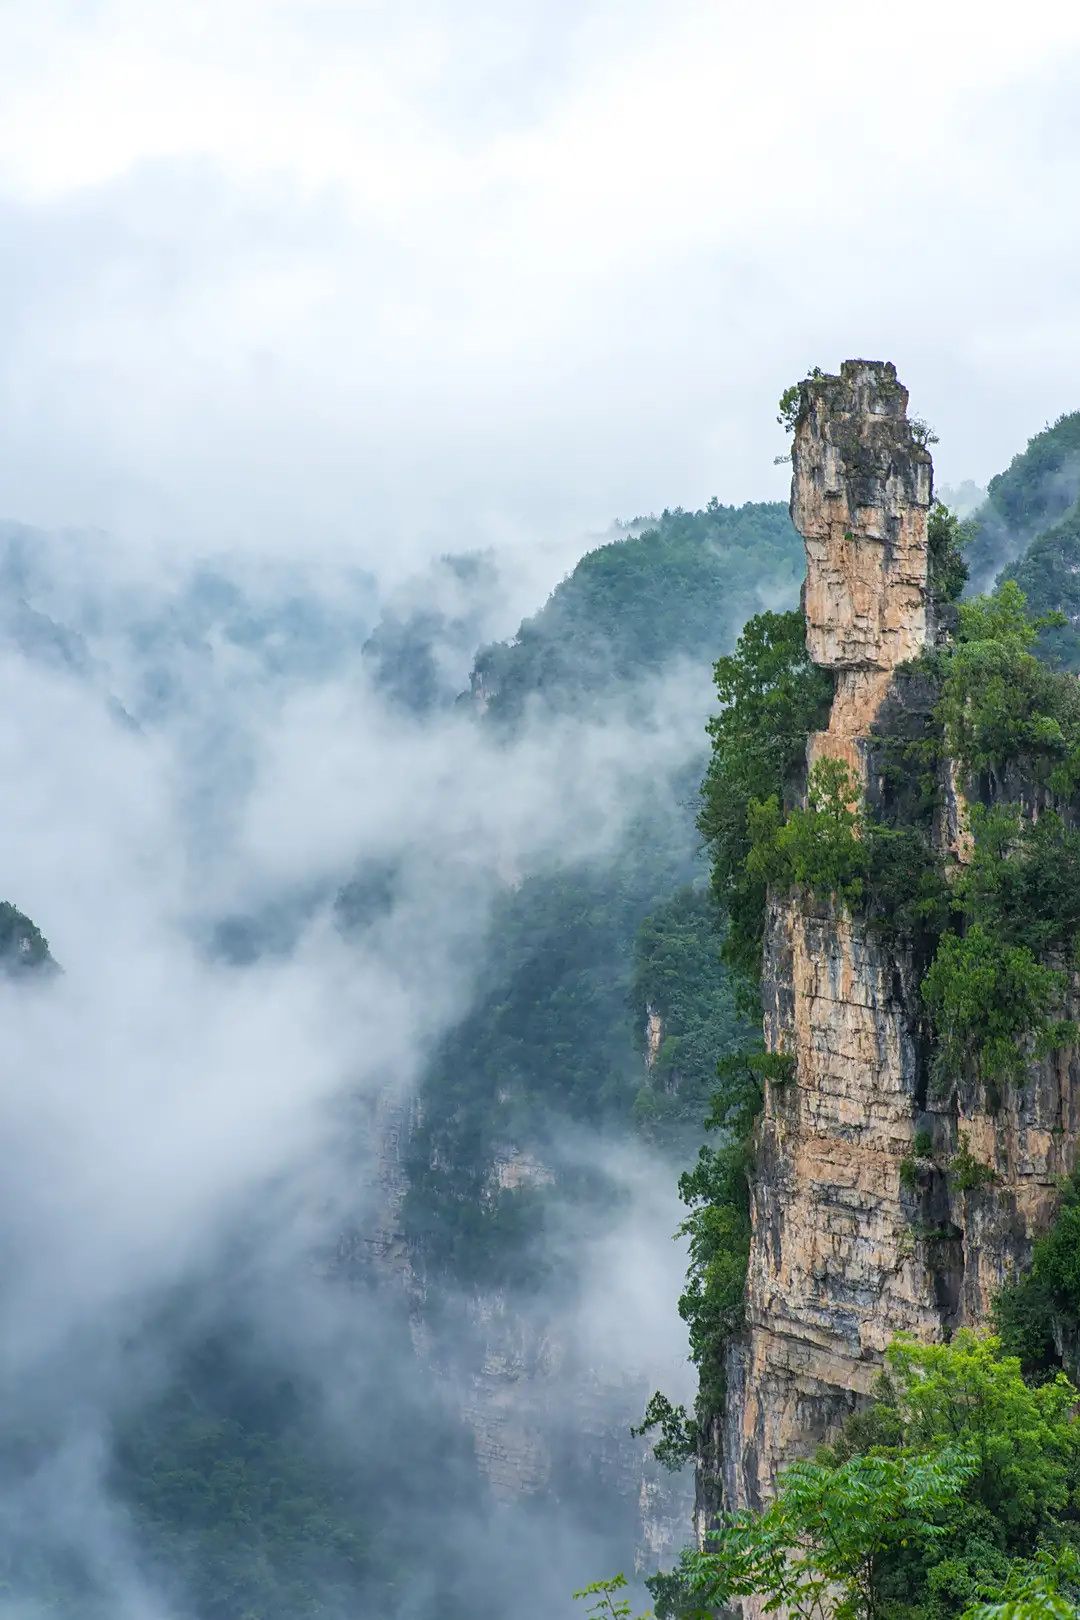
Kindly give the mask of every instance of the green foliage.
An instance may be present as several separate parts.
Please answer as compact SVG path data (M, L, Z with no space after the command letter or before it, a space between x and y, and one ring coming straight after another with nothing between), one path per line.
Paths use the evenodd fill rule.
M716 662L715 679L722 711L708 723L713 750L702 788L702 804L698 824L711 852L713 890L728 923L723 957L753 985L759 978L766 883L760 873L748 870L747 859L754 838L750 825L751 807L782 804L788 782L802 767L808 733L825 725L832 694L832 677L811 663L806 651L804 617L800 612L761 614L747 624L733 654Z
M647 1403L642 1423L631 1427L631 1435L642 1436L659 1431L659 1438L653 1445L653 1455L662 1465L672 1471L677 1471L694 1458L697 1449L698 1425L689 1415L684 1405L676 1405L660 1392L655 1392Z
M999 1290L993 1301L991 1314L994 1331L1000 1339L1004 1351L1020 1361L1025 1376L1036 1382L1056 1372L1062 1366L1055 1339L1057 1316L1050 1291L1027 1270L1016 1275Z
M640 1432L661 1429L654 1453L665 1466L678 1467L693 1453L694 1441L721 1408L725 1387L724 1356L729 1338L742 1324L750 1240L749 1171L752 1154L752 1130L761 1107L764 1084L785 1085L794 1075L790 1057L749 1048L720 1060L717 1071L721 1083L704 1126L722 1137L720 1146L701 1145L695 1165L679 1178L679 1192L689 1211L678 1232L688 1239L689 1263L686 1284L677 1308L688 1327L690 1356L698 1371L698 1392L693 1419L659 1392L650 1399Z
M931 1130L925 1126L916 1130L913 1140L913 1149L917 1158L930 1158L933 1150L933 1138Z
M1030 619L1020 587L1010 579L993 595L961 603L958 642L948 661L939 708L949 751L968 772L1002 772L1011 762L1022 761L1027 772L1039 779L1066 785L1068 767L1080 745L1080 693L1075 682L1046 668L1032 652L1039 627L1049 621Z
M908 1192L913 1193L917 1192L920 1184L920 1174L917 1159L912 1156L905 1156L900 1162L898 1174L901 1186Z
M621 1573L612 1578L591 1583L573 1594L575 1600L594 1599L587 1605L586 1614L601 1620L631 1620L631 1605L628 1599L615 1595L625 1591L628 1583ZM636 1620L649 1620L648 1614L641 1614Z
M954 1190L961 1192L976 1191L993 1183L996 1179L996 1173L993 1167L976 1158L971 1151L967 1138L961 1133L959 1149L949 1160L947 1167L950 1183Z
M1033 539L1021 559L1006 573L1025 593L1032 613L1045 619L1056 612L1064 616L1061 622L1043 629L1038 642L1039 655L1050 665L1076 672L1080 667L1080 504L1079 500L1064 517Z
M851 769L842 760L824 759L810 770L806 808L796 807L784 816L775 795L762 803L752 801L748 813L750 847L744 864L751 881L781 889L798 883L823 898L832 896L865 915L883 938L909 943L938 935L948 920L952 900L942 865L933 850L928 827L892 827L866 812L860 805L860 792Z
M1025 450L1016 456L1005 471L989 481L988 495L993 506L1019 529L1028 530L1043 526L1072 503L1080 492L1080 415L1079 411L1060 416L1055 422L1030 440Z
M801 406L801 386L797 383L788 386L781 395L778 404L777 423L785 428L788 433L793 432Z
M948 1084L970 1069L990 1087L1005 1081L1022 1082L1028 1060L1036 1044L1044 1051L1066 1044L1073 1032L1070 1025L1050 1022L1050 1014L1064 993L1065 975L1041 964L1026 945L1010 945L977 922L962 936L945 934L922 985L923 1000L933 1020L937 1043L936 1072L941 1084Z
M759 607L764 581L783 598L796 599L803 560L802 545L781 503L751 503L735 509L712 500L703 511L670 510L638 532L588 553L537 614L522 623L513 642L494 644L478 653L472 681L489 695L489 719L504 723L516 721L531 703L562 710L589 707L621 686L633 687L679 658L704 661L732 643L744 621Z
M1080 1176L1074 1176L1065 1186L1059 1208L1052 1228L1035 1246L1032 1267L1033 1279L1046 1289L1056 1309L1072 1330L1080 1326Z
M1062 973L1041 960L1049 955L1075 952L1080 932L1080 835L1052 808L1035 818L1008 802L992 810L976 804L972 809L973 857L952 890L966 933L944 932L921 990L938 1038L934 1072L944 1087L971 1071L995 1092L1003 1081L1020 1081L1031 1056L1059 1048L1075 1037L1072 1025L1053 1016L1066 984ZM1018 765L1025 778L1065 792L1075 784L1080 745L1080 693L1074 680L1047 670L1032 653L1039 622L1029 617L1022 591L1008 581L994 595L961 604L958 643L946 664L938 711L951 750L966 770L1002 776Z
M1046 1377L1062 1364L1059 1344L1063 1347L1067 1365L1074 1370L1080 1343L1080 1176L1074 1175L1063 1187L1060 1203L1052 1226L1035 1244L1030 1268L1014 1277L998 1294L993 1305L996 1328L1009 1352L1019 1357L1026 1372L1033 1377Z
M1054 953L1073 956L1080 933L1080 834L1053 809L1044 809L1035 820L1023 814L1017 805L1007 805L991 810L976 804L969 811L975 846L971 861L962 874L956 890L967 916L1007 943L1025 946L1038 956Z
M715 1617L735 1599L752 1596L801 1616L855 1620L944 1620L976 1605L1011 1602L1076 1579L1071 1550L1078 1538L1077 1489L1080 1484L1080 1426L1076 1414L1077 1392L1062 1375L1035 1387L1025 1382L1018 1360L1003 1355L998 1341L963 1331L948 1345L921 1345L901 1339L890 1346L876 1404L850 1418L836 1444L811 1461L796 1463L782 1475L776 1498L763 1512L724 1515L703 1552L688 1551L675 1575L650 1582L660 1615Z
M1030 1564L1018 1563L1010 1572L997 1602L972 1604L964 1612L960 1620L1075 1620L1077 1605L1060 1590L1067 1580L1075 1591L1080 1570L1080 1561L1074 1548L1066 1546L1051 1550L1042 1548Z
M1080 411L1063 416L1035 436L1004 472L990 481L985 505L974 515L972 543L969 548L969 565L977 587L986 588L1002 565L1011 562L1033 538L1066 516L1080 495Z
M775 795L763 803L752 801L747 818L751 842L745 863L750 876L778 888L800 884L823 896L836 895L851 905L862 897L866 864L866 846L858 786L849 767L841 760L825 759L815 764L809 775L806 809L796 807L784 819Z
M928 522L928 578L931 595L937 604L947 604L956 601L961 594L968 577L965 550L970 538L970 528L938 500L931 509Z
M689 1265L686 1284L678 1308L689 1329L690 1354L700 1376L695 1418L703 1426L719 1410L724 1394L724 1360L728 1340L742 1323L750 1237L749 1184L753 1125L761 1107L764 1082L784 1084L792 1077L791 1061L786 1056L750 1049L722 1060L717 1069L721 1083L705 1128L722 1133L721 1146L702 1145L695 1166L680 1177L679 1194L690 1210L679 1231L689 1240Z
M946 1521L961 1499L973 1465L962 1449L952 1448L926 1458L901 1450L895 1455L856 1456L839 1464L796 1462L784 1472L775 1502L760 1515L747 1511L722 1516L717 1528L707 1536L707 1551L685 1553L679 1573L681 1589L675 1611L682 1616L715 1616L740 1598L760 1597L768 1608L781 1608L803 1620L870 1620L881 1612L879 1588L891 1562L929 1552L946 1534Z
M732 982L721 961L721 939L714 901L705 888L685 887L655 909L642 923L635 940L631 1000L634 1022L644 1042L650 1018L657 1019L663 1035L634 1102L634 1117L642 1133L654 1142L680 1146L699 1130L715 1085L717 1059L746 1043L752 1027L738 1012Z
M789 434L794 431L802 408L804 397L805 383L812 380L822 378L825 374L820 367L814 366L808 374L804 382L796 382L785 388L779 399L777 421Z
M969 1495L994 1519L999 1543L1015 1557L1025 1554L1040 1532L1073 1515L1080 1474L1080 1428L1075 1415L1077 1392L1063 1374L1035 1388L1025 1382L1018 1360L1003 1356L999 1341L963 1330L947 1345L922 1345L900 1338L887 1351L886 1363L907 1445L925 1452L960 1444L973 1461Z

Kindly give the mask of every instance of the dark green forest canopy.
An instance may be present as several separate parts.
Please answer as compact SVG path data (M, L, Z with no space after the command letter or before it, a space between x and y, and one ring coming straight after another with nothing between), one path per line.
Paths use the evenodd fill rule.
M531 700L562 708L579 706L625 683L637 683L679 658L711 663L718 650L731 645L746 619L765 604L795 600L803 570L802 544L782 503L755 503L729 508L714 501L696 513L676 508L639 533L601 547L585 556L540 612L522 624L514 641L485 647L477 657L472 681L488 694L493 717L515 718Z
M48 942L30 918L9 902L0 902L0 970L10 974L18 974L28 970L56 967L50 952Z
M986 503L973 515L973 536L967 557L973 590L987 590L1002 570L1010 571L1021 558L1024 550L1035 537L1065 517L1080 499L1080 410L1063 416L1034 437L1003 472L990 481ZM1033 605L1043 609L1033 596Z
M216 1327L199 1340L185 1333L178 1307L146 1342L146 1352L173 1360L173 1376L161 1394L120 1414L111 1438L107 1485L137 1533L138 1574L167 1599L170 1611L207 1620L326 1620L330 1615L398 1613L406 1606L416 1581L418 1537L444 1572L446 1586L439 1611L451 1620L501 1620L485 1603L484 1581L463 1559L430 1482L434 1473L448 1498L482 1503L484 1487L466 1430L419 1381L397 1381L384 1370L410 1354L407 1321L383 1299L377 1311L380 1359L369 1359L368 1387L347 1386L355 1417L345 1428L330 1420L323 1395L290 1359L222 1301ZM64 1620L115 1620L114 1599L84 1558L61 1543L62 1530L45 1515L0 1547L0 1594L33 1594L27 1613ZM0 1469L31 1481L50 1437L24 1431L19 1413L6 1412L0 1443Z
M1004 577L1014 579L1025 593L1030 610L1037 616L1059 611L1067 622L1043 629L1039 643L1040 654L1052 665L1074 671L1080 670L1080 504L1079 500L1063 518L1035 537L1019 561L1007 570Z

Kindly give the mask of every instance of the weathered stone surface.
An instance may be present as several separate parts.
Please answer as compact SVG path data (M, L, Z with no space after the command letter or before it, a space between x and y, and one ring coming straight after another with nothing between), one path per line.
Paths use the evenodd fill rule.
M769 912L764 983L766 1044L796 1056L796 1076L784 1085L770 1085L757 1140L757 1165L752 1194L753 1243L748 1281L746 1338L729 1365L729 1444L725 1463L725 1494L730 1504L757 1505L769 1496L779 1467L814 1443L871 1386L881 1352L899 1324L926 1336L941 1330L922 1244L914 1243L900 1180L900 1162L913 1151L919 1072L917 1036L894 958L840 908L813 907L787 896L774 899Z
M888 671L917 654L927 640L927 517L932 498L932 461L926 447L918 444L906 415L908 397L890 362L844 361L839 377L816 377L805 383L793 444L792 519L804 537L808 566L805 594L808 647L814 662L831 669Z

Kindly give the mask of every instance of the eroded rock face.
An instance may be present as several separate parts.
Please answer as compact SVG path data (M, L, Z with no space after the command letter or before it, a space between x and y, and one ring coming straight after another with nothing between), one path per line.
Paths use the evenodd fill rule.
M728 1348L728 1401L699 1466L699 1530L722 1499L728 1507L759 1506L771 1496L781 1467L814 1449L871 1390L886 1346L901 1330L934 1341L960 1325L985 1323L995 1292L1017 1266L1027 1265L1033 1241L1051 1220L1059 1177L1075 1167L1080 1123L1080 1062L1072 1051L1031 1066L1026 1085L994 1100L979 1091L935 1097L917 997L919 966L841 907L794 891L770 897L763 981L765 1044L794 1058L794 1079L768 1086L758 1133L745 1330ZM893 736L918 723L920 676L898 669L928 641L927 516L932 487L931 460L906 421L907 396L890 365L851 360L840 374L807 383L795 438L792 514L806 541L808 648L814 661L838 673L829 727L809 740L809 762L824 756L846 758L871 801L879 790L875 750L882 732ZM963 796L953 764L944 762L934 838L943 857L960 862L971 855ZM964 1191L947 1169L961 1144L994 1175L991 1182Z
M757 1141L757 1166L752 1195L753 1242L748 1280L746 1342L732 1355L729 1366L730 1418L725 1459L725 1498L731 1504L759 1506L770 1496L780 1466L808 1450L871 1389L883 1350L899 1326L933 1338L941 1325L923 1246L914 1241L900 1181L900 1163L913 1152L919 1076L918 1043L902 973L865 927L830 905L805 907L784 897L770 905L764 982L766 1045L797 1057L792 1081L770 1087Z
M906 414L908 395L890 362L844 361L839 377L817 377L803 385L803 403L795 426L791 516L804 538L807 556L805 599L808 651L815 662L830 669L886 672L917 655L927 640L927 517L932 498L932 462L928 450L918 443Z

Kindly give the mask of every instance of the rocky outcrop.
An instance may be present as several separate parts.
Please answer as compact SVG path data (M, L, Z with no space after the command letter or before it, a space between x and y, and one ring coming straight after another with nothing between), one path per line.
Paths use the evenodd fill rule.
M976 1089L939 1100L930 1084L926 1033L920 1024L917 965L841 906L786 892L772 896L768 913L763 984L765 1044L794 1058L793 1079L768 1085L757 1136L745 1329L728 1350L726 1409L703 1463L699 1509L705 1516L716 1507L718 1471L727 1506L757 1506L769 1498L783 1464L813 1449L871 1389L885 1346L900 1330L934 1341L958 1325L985 1322L994 1292L1029 1252L1052 1212L1058 1178L1074 1166L1080 1111L1080 1066L1073 1051L1032 1065L1028 1084L992 1100ZM907 396L890 364L850 360L837 376L805 383L795 432L792 516L805 537L807 641L813 661L837 673L836 697L827 730L810 739L809 761L826 756L847 759L870 798L880 791L875 752L884 731L911 720L913 682L900 668L933 637L928 586L927 515L932 495L931 458L906 417ZM962 861L970 849L955 768L945 762L934 837L944 858ZM947 1167L961 1146L986 1168L982 1185L964 1188Z
M806 383L793 446L792 520L803 535L807 557L805 599L808 650L815 663L834 670L887 672L915 656L925 643L927 630L927 516L932 497L932 462L928 450L917 442L906 414L908 396L890 363L845 361L839 377L817 377Z
M906 415L908 397L891 364L848 360L837 377L819 377L806 384L793 442L792 519L804 538L808 566L803 596L808 650L814 662L835 672L836 690L828 731L811 742L810 761L823 756L844 758L861 777L865 744L896 668L919 654L930 635L927 523L932 496L932 461L926 447L917 443Z

